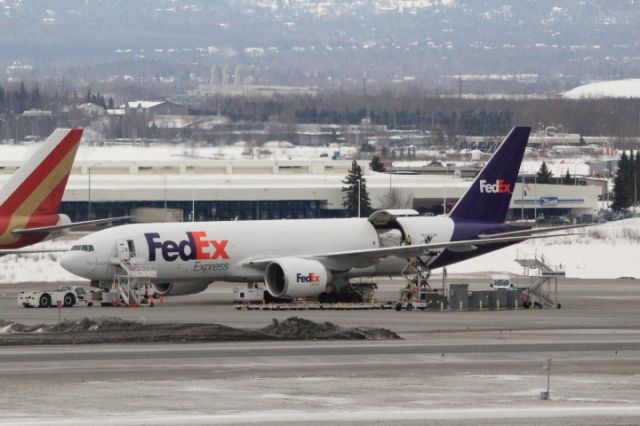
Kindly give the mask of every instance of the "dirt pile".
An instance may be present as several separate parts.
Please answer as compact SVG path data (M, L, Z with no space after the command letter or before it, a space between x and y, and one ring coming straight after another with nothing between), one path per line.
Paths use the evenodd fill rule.
M354 340L373 339L377 340L400 339L398 335L386 329L360 328L343 328L328 322L321 324L295 317L279 322L274 319L272 324L259 330L233 328L218 324L196 323L147 323L110 317L103 318L88 318L73 320L65 320L59 324L46 324L26 325L9 321L0 320L0 345L76 344L103 343L183 342L247 341L264 340Z
M292 317L280 322L274 318L272 324L260 330L262 333L280 340L383 340L400 339L400 336L390 330L378 328L343 328L330 322L318 323L308 320L296 317Z
M106 317L107 318L91 319L65 320L58 324L46 324L26 325L10 321L0 320L0 334L33 333L73 333L95 331L102 329L112 331L129 331L138 329L144 324L136 322L123 320L118 318Z

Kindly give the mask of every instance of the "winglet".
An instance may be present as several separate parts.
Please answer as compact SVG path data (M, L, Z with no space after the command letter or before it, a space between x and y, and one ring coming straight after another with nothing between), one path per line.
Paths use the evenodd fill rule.
M531 130L531 127L514 127L495 152L467 191L454 207L449 215L454 221L469 221L491 223L501 223L505 221L520 167Z

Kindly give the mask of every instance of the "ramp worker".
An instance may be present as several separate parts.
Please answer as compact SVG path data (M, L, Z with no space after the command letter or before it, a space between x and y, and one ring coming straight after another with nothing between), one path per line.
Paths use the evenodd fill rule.
M412 239L411 235L408 234L405 238L404 243L404 245L409 246L407 245L412 245Z

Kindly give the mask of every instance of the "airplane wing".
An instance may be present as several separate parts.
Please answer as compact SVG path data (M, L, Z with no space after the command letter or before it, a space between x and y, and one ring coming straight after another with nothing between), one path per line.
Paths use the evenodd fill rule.
M49 226L23 229L15 229L11 232L14 234L23 235L37 234L50 233L58 231L82 227L126 220L131 218L134 216L122 216L111 218L101 219L70 223L66 224Z
M520 242L531 239L535 239L557 237L563 237L577 234L571 234L563 233L559 234L512 236L505 236L501 237L434 243L379 248L359 250L351 250L338 252L301 256L305 258L312 258L323 260L327 263L339 264L341 269L347 264L354 265L350 267L358 267L362 265L370 264L371 260L392 256L404 258L409 258L423 256L430 253L437 253L447 249L455 251L469 251L476 250L480 245L484 245L501 243ZM277 258L271 258L251 259L246 262L248 266L264 268L272 261Z

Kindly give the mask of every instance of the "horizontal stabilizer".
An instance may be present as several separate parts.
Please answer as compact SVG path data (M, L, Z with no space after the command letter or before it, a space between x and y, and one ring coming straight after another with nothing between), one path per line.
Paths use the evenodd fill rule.
M53 253L66 252L70 249L66 248L61 248L59 249L0 249L0 256L9 255L21 255L32 254L49 253Z
M477 237L483 239L489 238L506 237L526 236L533 235L550 232L554 232L564 230L588 227L589 226L594 226L591 224L573 224L571 225L565 225L552 227L538 228L533 228L521 230L500 233L492 234L481 234Z

